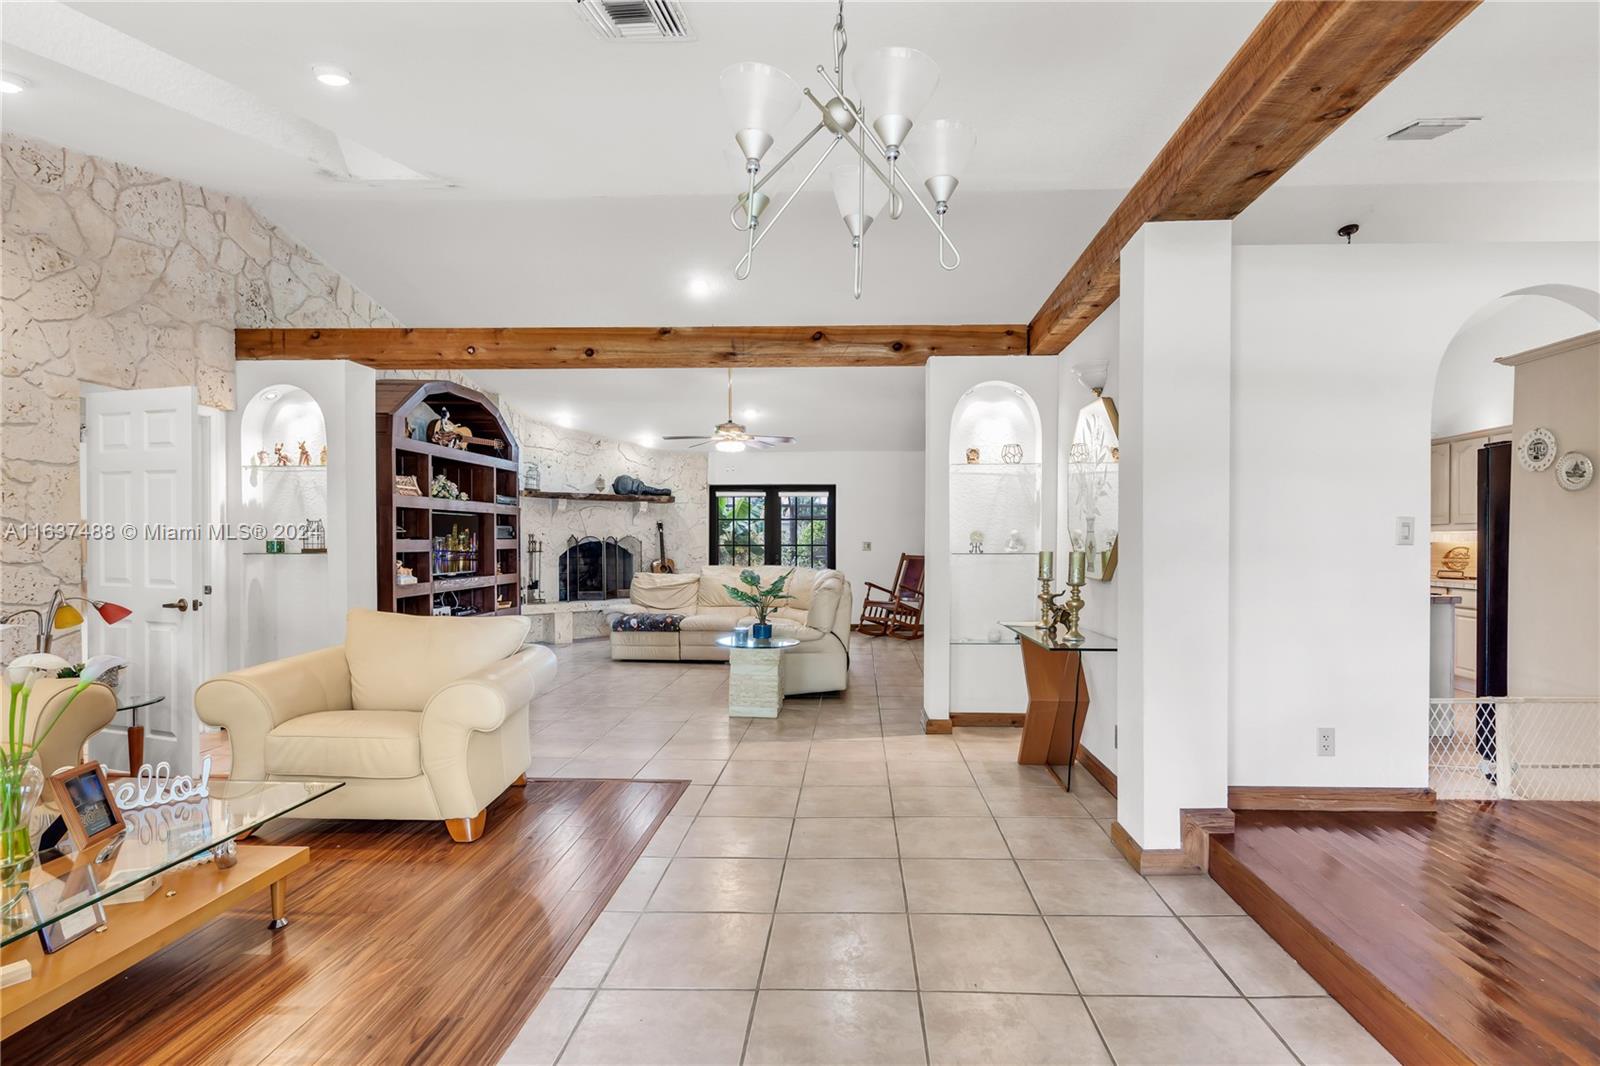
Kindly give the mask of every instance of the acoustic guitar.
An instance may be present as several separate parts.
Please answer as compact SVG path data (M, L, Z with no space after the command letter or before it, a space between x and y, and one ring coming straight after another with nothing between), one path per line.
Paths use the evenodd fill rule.
M675 562L666 555L664 540L664 522L657 521L658 539L658 560L651 565L651 572L661 574L672 574L676 572Z

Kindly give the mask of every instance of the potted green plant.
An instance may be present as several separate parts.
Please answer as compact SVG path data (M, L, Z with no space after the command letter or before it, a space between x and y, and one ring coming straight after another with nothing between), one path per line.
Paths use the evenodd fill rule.
M768 620L770 612L776 604L793 598L784 591L787 580L794 574L793 569L777 578L766 589L762 589L760 575L752 569L744 569L740 575L740 581L746 588L730 585L723 586L729 595L738 602L752 608L755 612L757 621L750 631L753 639L762 640L771 639L772 627Z
M51 653L36 653L20 656L1 669L10 693L5 736L0 745L0 863L8 870L29 861L33 854L29 822L32 810L43 788L44 777L32 758L40 743L44 741L73 701L90 685L127 664L125 659L108 655L95 656L76 669L78 681L58 710L46 720L37 721L30 732L27 723L29 701L36 680L72 668L68 661Z

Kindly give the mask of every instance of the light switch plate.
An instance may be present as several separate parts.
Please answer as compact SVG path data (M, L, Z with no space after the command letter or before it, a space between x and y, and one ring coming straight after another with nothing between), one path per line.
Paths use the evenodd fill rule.
M1396 521L1396 544L1403 546L1415 544L1415 519L1411 516L1399 516Z
M872 545L870 541L862 541L862 551L872 551Z

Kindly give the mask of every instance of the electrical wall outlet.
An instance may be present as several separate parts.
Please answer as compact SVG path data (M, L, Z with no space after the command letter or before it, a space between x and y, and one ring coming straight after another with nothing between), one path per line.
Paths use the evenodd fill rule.
M1317 744L1316 751L1318 756L1330 757L1335 755L1335 730L1331 728L1319 728L1317 732Z

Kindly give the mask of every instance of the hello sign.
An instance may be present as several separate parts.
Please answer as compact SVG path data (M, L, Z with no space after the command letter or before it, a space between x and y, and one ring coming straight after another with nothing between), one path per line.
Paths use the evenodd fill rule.
M189 775L171 776L171 766L163 760L153 768L148 764L141 767L136 776L119 782L113 791L114 802L121 811L134 810L194 799L206 798L209 794L209 778L212 761L208 755L203 761L198 785Z

